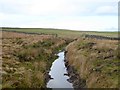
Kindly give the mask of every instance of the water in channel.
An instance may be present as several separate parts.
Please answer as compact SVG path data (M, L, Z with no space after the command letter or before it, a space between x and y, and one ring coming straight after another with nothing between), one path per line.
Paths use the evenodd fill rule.
M49 75L52 76L50 77L54 79L50 79L48 83L47 84L47 88L53 88L51 89L60 88L70 88L68 89L73 90L73 88L72 83L70 83L66 80L70 78L69 77L63 74L67 74L67 71L65 66L64 57L64 51L59 53L58 54L59 57L52 63L51 69L49 73Z

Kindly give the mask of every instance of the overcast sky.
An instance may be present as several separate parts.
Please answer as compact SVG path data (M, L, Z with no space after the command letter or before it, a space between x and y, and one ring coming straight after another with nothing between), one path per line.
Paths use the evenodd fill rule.
M0 26L17 27L28 27L47 28L60 28L64 29L81 30L85 30L90 31L88 30L97 31L117 31L118 29L118 1L120 0L0 0Z

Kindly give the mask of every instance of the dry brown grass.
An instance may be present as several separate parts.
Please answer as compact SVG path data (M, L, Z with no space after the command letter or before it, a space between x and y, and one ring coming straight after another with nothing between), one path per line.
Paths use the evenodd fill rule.
M85 39L81 38L76 41L75 41L67 46L66 49L68 51L66 55L67 60L69 61L69 65L73 66L79 75L82 79L86 79L86 84L88 88L114 88L118 87L118 63L120 59L117 55L118 49L118 41L112 40L106 40L88 39L89 38Z
M3 31L2 34L3 34L2 39L3 43L2 44L2 50L3 48L2 55L3 60L2 58L3 64L2 63L3 72L2 70L3 76L3 83L2 81L3 88L17 88L15 87L24 88L38 88L45 87L45 76L46 72L52 63L55 58L54 54L53 53L57 47L58 50L59 48L59 46L63 44L65 44L65 40L60 38L55 38L54 36L50 35L42 35L28 34L11 32L7 32ZM50 61L48 60L51 59Z

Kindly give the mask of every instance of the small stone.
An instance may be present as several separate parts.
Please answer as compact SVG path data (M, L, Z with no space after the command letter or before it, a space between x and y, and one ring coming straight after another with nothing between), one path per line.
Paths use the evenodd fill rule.
M93 68L93 72L94 71L97 69Z
M13 72L14 71L13 68L10 68L10 71Z

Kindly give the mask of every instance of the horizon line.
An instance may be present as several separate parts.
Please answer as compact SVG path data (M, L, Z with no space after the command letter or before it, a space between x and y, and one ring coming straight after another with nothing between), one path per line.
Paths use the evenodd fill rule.
M98 30L76 30L74 29L75 30L71 29L58 28L50 28L38 27L3 27L5 26L1 27L0 25L1 30L3 28L9 28L13 29L11 28L16 29L14 28L19 29L46 29L53 30L51 29L56 30L65 30L72 31L76 31L80 32L78 31L87 32L120 32L119 30L113 31L109 31L105 30L107 31L100 30L102 31Z

